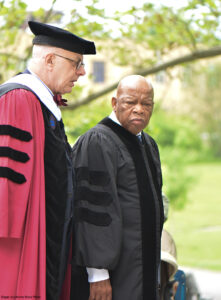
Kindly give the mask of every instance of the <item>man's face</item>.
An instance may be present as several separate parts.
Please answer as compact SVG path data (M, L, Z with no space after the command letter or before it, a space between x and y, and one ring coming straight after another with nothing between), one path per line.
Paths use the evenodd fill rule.
M80 66L79 69L77 67L80 62L83 62L83 56L80 54L75 53L61 49L58 48L54 53L54 58L55 62L53 71L52 82L51 81L52 89L53 93L63 94L72 92L71 91L74 86L75 82L77 81L79 77L85 75L86 73L83 65Z
M112 106L119 121L123 127L133 134L137 134L145 128L149 122L153 109L153 91L151 86L144 80L136 82L134 85L129 86L125 86L121 88L117 95L117 98L113 97L112 100Z

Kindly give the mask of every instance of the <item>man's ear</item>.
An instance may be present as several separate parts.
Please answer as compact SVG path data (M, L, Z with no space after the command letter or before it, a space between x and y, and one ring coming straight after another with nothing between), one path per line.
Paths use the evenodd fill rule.
M116 97L112 97L112 106L114 113L116 110L117 101Z
M45 57L45 61L46 67L49 69L47 70L52 70L54 66L55 62L55 55L52 53L50 53L46 55Z

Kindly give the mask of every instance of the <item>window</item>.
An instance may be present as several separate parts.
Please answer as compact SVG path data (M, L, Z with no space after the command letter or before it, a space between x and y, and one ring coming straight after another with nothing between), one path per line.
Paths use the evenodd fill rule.
M155 77L156 78L156 82L159 83L165 83L166 79L166 75L165 71L160 71L162 72L158 72Z
M93 63L93 81L96 83L103 83L105 79L104 77L105 73L104 66L104 62L102 61L96 61L94 62Z

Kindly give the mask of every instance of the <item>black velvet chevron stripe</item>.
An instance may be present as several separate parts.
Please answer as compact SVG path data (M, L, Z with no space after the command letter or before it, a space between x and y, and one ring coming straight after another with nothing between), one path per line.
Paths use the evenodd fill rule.
M79 167L81 168L76 168L76 172L77 182L82 180L86 180L91 184L96 185L100 185L104 186L108 184L109 180L109 178L108 173L101 171L89 171L87 167Z
M6 167L0 167L0 177L9 179L10 180L16 183L21 184L27 181L26 180L26 179L24 175L20 173L16 172L10 168Z
M80 201L87 201L92 204L100 206L108 206L113 200L111 194L107 192L103 191L94 191L86 187L80 187L78 186L76 190L76 194L75 195L77 200Z
M111 216L107 213L101 213L95 212L86 208L79 208L77 214L76 214L79 221L84 221L91 224L98 226L108 226L111 224L112 220Z
M16 139L27 142L31 140L32 139L32 135L28 132L15 127L10 125L0 125L0 135L8 135Z
M18 151L9 147L0 147L0 157L7 157L11 159L16 161L25 163L26 162L30 159L28 155L26 155L28 154L20 151Z

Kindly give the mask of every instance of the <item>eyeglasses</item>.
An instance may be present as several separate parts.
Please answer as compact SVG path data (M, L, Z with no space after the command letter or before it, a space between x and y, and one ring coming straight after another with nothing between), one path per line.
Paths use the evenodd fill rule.
M61 55L54 53L53 52L54 55L65 59L75 64L76 70L79 70L80 68L85 66L84 62L80 61L82 60L78 61L74 60L67 57L65 57Z

